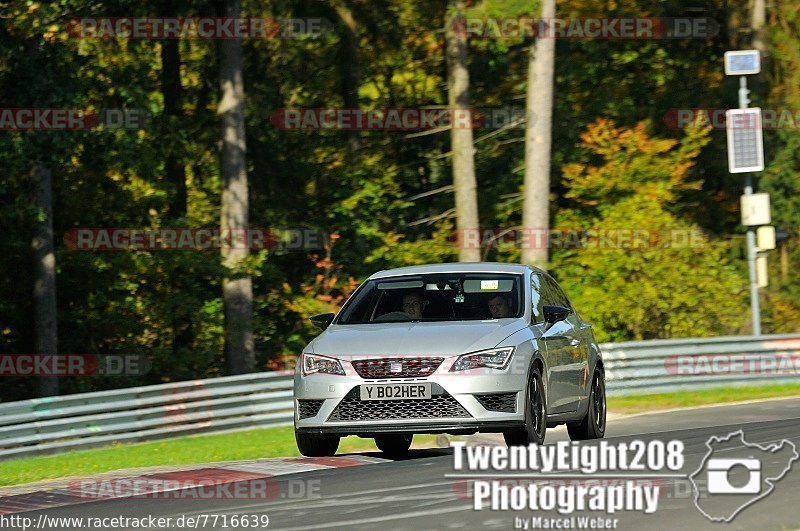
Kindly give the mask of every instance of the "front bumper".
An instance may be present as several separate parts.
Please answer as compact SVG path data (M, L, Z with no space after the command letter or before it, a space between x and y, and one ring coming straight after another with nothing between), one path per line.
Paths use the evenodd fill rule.
M512 428L520 427L524 425L522 421L510 422L494 422L467 422L455 423L441 422L407 423L399 425L367 425L340 427L327 427L296 428L299 433L317 434L356 435L367 437L385 433L399 433L432 434L446 433L452 435L469 435L477 432L490 433L496 433Z
M364 379L348 370L346 376L318 374L306 376L296 375L294 385L295 427L299 432L314 433L335 433L343 435L367 435L377 433L401 432L424 433L452 433L497 432L524 424L524 401L526 374L516 374L509 370L480 369L480 370L452 373L440 371L423 378ZM373 402L360 402L359 385L366 384L420 383L427 382L432 384L433 400L408 400Z

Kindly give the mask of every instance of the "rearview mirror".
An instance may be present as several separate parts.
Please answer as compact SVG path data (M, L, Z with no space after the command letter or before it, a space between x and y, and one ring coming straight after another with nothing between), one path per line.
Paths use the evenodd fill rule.
M318 328L324 331L331 323L335 315L334 313L322 313L310 317L310 321Z
M557 323L557 322L565 320L571 312L569 308L561 306L555 305L543 305L543 311L545 322L550 325Z

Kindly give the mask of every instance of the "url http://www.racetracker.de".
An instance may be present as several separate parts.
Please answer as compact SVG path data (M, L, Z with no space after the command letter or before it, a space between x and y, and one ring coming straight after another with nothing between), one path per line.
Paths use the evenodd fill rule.
M54 517L43 514L39 514L36 518L20 515L0 515L0 529L19 529L24 531L32 529L113 529L126 528L149 529L186 529L265 528L269 526L269 516L264 514L206 514L171 516L156 516L150 515L138 517L121 516L103 517Z

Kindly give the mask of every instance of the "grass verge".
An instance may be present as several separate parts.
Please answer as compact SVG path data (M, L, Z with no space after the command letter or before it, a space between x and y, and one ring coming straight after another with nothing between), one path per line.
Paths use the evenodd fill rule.
M284 426L251 430L233 433L190 436L160 441L125 444L117 443L104 448L75 451L49 456L23 457L0 462L0 487L71 476L89 476L109 471L141 467L179 465L276 457L300 456L295 444L293 426ZM372 440L351 436L342 439L339 449L340 453L371 451L378 451ZM434 442L435 436L420 435L415 437L415 443Z
M263 458L299 456L291 426L251 430L244 432L184 437L162 441L130 444L116 444L105 448L77 451L50 456L24 457L0 462L0 487L71 476L87 476L115 470L152 466L177 465ZM633 396L608 397L608 412L628 414L668 409L783 396L800 395L800 384L780 384L767 386L727 388ZM372 440L348 436L342 440L338 451L345 453L377 450ZM435 435L417 435L414 440L415 444L435 442Z
M607 406L609 412L620 414L630 414L668 409L726 403L787 396L795 396L800 395L800 383L788 383L754 387L748 386L673 392L633 396L616 396L607 398Z

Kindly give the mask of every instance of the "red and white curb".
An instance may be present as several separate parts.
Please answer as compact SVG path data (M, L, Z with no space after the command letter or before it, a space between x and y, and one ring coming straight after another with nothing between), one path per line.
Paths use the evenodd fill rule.
M239 482L262 481L275 477L312 471L365 465L384 462L387 460L368 456L351 456L310 458L286 458L228 462L192 466L202 468L158 467L144 469L113 472L90 477L70 478L19 486L0 488L0 514L7 514L80 504L98 501L135 497L159 498L168 499L169 495L158 496L162 494L199 487L206 489ZM135 495L128 489L114 488L120 485L135 486ZM260 494L270 496L269 492L263 493L263 485ZM218 489L222 492L229 492L224 489Z

